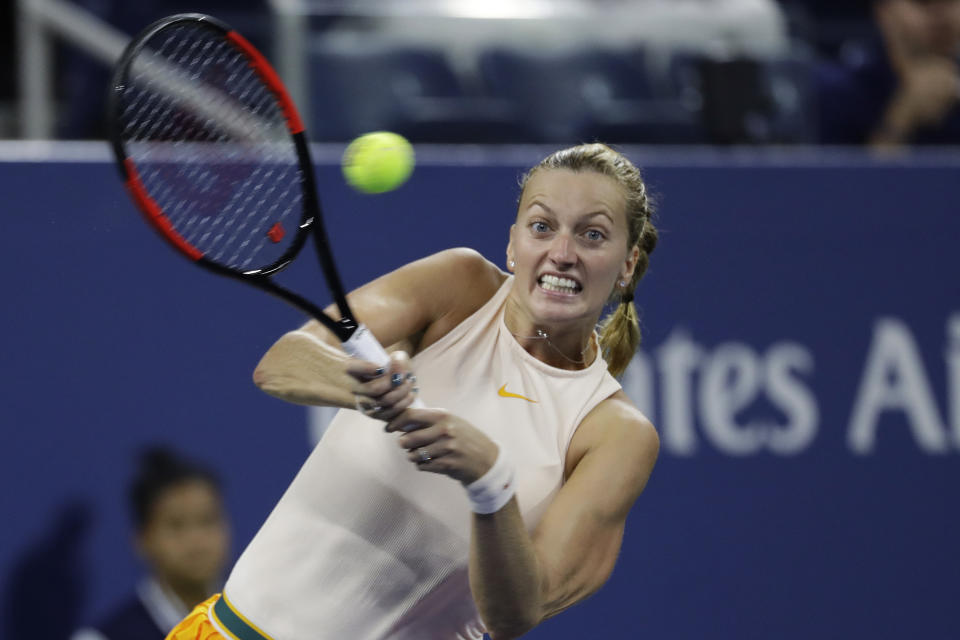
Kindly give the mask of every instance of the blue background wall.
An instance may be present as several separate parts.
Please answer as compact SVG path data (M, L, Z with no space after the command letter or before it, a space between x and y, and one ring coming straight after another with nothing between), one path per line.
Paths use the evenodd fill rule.
M588 602L542 625L531 638L756 638L867 637L877 639L955 637L960 475L960 288L958 154L879 160L851 153L669 152L631 150L660 201L661 243L638 293L646 339L623 384L659 427L664 448L650 483L631 515L619 565L609 584ZM4 224L0 244L6 264L23 274L4 279L0 365L0 636L14 640L13 624L44 594L41 640L111 606L142 571L130 548L124 493L140 446L157 441L188 449L224 475L238 554L308 454L308 411L265 397L249 381L253 365L276 337L302 320L294 311L245 287L199 272L158 241L132 208L103 149L85 162L23 161L9 148L0 168ZM447 246L471 245L502 265L519 172L549 149L515 149L485 153L424 148L412 181L395 193L375 197L355 195L342 184L335 161L339 149L320 148L318 176L338 260L350 287L393 267ZM311 287L311 265L288 275L299 286Z

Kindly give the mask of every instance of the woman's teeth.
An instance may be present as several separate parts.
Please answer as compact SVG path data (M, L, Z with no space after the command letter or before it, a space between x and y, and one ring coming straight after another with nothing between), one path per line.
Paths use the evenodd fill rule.
M577 293L580 288L579 284L574 280L551 275L544 275L539 280L539 284L544 290L570 294Z

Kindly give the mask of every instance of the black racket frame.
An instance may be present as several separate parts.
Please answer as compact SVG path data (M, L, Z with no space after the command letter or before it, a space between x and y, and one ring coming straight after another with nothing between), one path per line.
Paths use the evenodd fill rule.
M129 43L115 67L107 103L109 136L121 176L147 220L177 251L211 272L245 282L276 296L318 320L345 343L360 326L348 304L340 276L333 259L330 242L323 224L322 210L317 191L313 164L306 135L295 106L277 75L258 51L243 39L244 47L227 35L236 33L229 25L211 16L198 13L182 13L165 17L151 24ZM162 32L185 23L212 30L245 55L278 100L278 105L285 113L298 158L304 207L292 244L274 263L257 270L240 271L219 264L205 257L192 255L158 225L147 205L130 185L138 177L128 167L129 157L125 148L120 116L127 77L133 61L147 43ZM341 320L335 320L327 315L322 308L299 294L275 282L272 277L290 264L306 243L307 236L312 236L319 261L330 291L340 312Z

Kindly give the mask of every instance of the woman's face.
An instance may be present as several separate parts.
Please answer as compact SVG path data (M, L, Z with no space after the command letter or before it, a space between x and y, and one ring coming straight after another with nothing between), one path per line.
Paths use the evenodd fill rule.
M169 583L208 586L218 579L227 559L229 544L229 531L219 494L210 484L202 480L189 480L173 486L164 493L152 507L148 520L138 536L138 547L155 573Z
M517 221L511 228L507 257L515 262L514 272L516 277L514 293L534 324L552 324L581 320L594 325L617 282L622 279L629 281L640 251L635 247L627 248L628 234L625 197L619 185L613 178L592 171L550 170L540 169L528 179L519 205Z

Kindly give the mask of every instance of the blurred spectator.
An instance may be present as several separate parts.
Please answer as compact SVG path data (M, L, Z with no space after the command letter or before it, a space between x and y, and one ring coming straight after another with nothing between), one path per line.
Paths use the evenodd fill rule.
M867 144L880 148L893 148L909 144L960 144L960 70L957 63L960 50L960 0L876 0L873 11L876 33L868 42L847 52L840 62L824 65L819 72L820 129L822 142L833 144Z
M126 600L89 628L81 629L72 636L72 640L160 640L196 605L218 590L228 554L229 531L218 480L210 471L161 448L153 448L144 453L140 468L130 488L130 503L135 531L136 549L148 567L149 574Z

